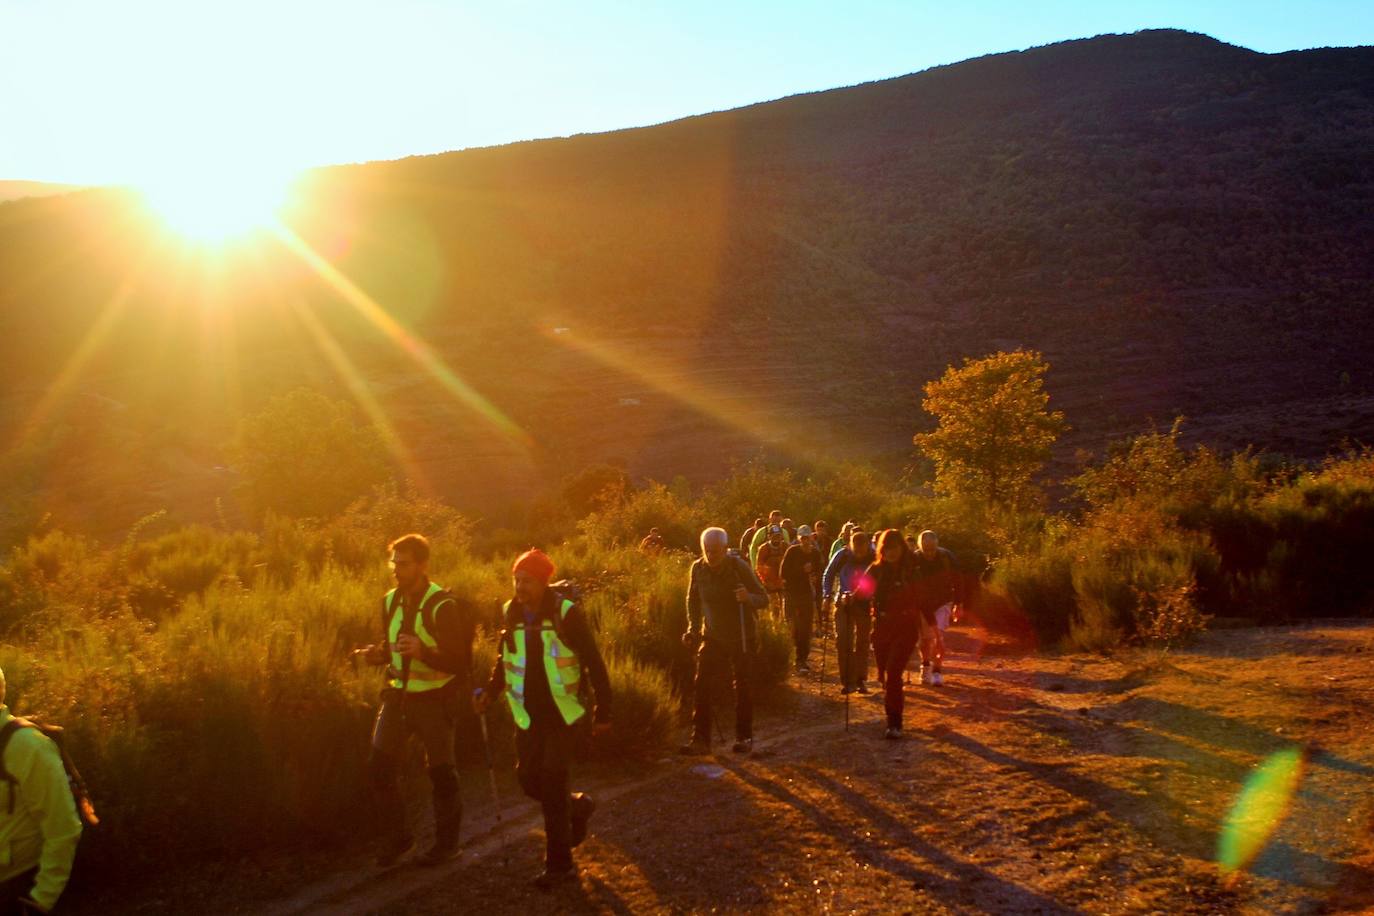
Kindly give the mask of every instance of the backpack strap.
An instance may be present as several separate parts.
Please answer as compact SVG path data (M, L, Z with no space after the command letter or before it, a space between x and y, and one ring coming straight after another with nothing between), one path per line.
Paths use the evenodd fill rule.
M6 783L9 787L8 798L8 813L13 814L18 786L18 780L12 775L4 764L3 755L12 736L21 727L31 727L32 723L22 719L15 717L0 727L0 780Z
M9 785L8 812L13 815L19 781L4 767L3 754L13 734L22 728L34 728L54 744L62 762L78 815L87 824L93 826L99 823L84 780L67 750L62 739L64 729L60 726L47 724L20 717L14 717L0 729L0 780Z
M446 590L441 589L429 597L422 605L420 611L420 617L425 630L437 638L434 620L434 615L437 608L446 601L455 600L453 595Z

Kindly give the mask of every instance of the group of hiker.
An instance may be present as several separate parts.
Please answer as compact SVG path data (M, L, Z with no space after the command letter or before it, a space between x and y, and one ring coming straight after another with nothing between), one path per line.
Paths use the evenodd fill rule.
M701 535L701 556L691 567L687 597L688 629L683 642L698 651L692 738L679 750L687 754L709 753L711 742L711 695L715 684L728 672L736 694L735 752L748 753L752 748L752 706L748 674L757 645L757 612L768 607L791 626L797 675L809 675L813 633L835 639L841 694L868 693L868 650L872 648L878 684L884 689L887 739L902 737L905 674L913 653L919 652L921 685L942 686L943 630L958 618L966 601L965 584L951 552L939 545L937 534L929 529L910 539L894 528L871 534L854 521L846 522L825 553L821 550L829 531L826 521L796 527L777 509L744 531L737 552L728 550L729 538L724 528L707 528Z
M465 703L476 714L486 743L485 713L490 703L504 696L516 729L516 775L524 793L541 804L545 829L545 860L535 884L546 890L575 876L573 850L585 839L596 804L589 794L569 790L569 769L581 738L610 728L612 706L610 681L594 635L569 583L554 582L555 564L535 547L518 556L512 567L513 596L503 604L496 657L485 686L475 689L472 649L478 615L471 603L428 578L429 542L413 533L387 545L396 586L381 601L378 642L357 650L358 655L385 668L385 684L373 732L367 772L381 835L376 861L384 868L399 863L415 849L398 783L405 742L414 735L425 750L435 824L432 843L415 861L437 866L457 856L461 810L454 756L455 729ZM872 535L849 521L825 552L826 522L796 527L777 510L747 530L735 550L725 529L711 526L700 534L700 556L690 567L686 599L687 629L681 640L696 656L691 739L680 749L689 755L710 752L714 695L722 681L732 686L735 703L734 752L748 755L754 748L752 678L758 662L759 614L770 606L791 625L798 675L808 675L813 631L835 638L841 692L867 694L870 641L885 702L888 739L902 736L903 678L913 651L921 652L921 684L941 685L942 630L964 600L952 556L929 530L910 543L894 528ZM644 554L655 557L667 548L656 528L639 545Z
M505 698L515 725L516 773L523 792L540 803L544 818L544 868L533 882L545 890L574 877L573 850L584 840L596 802L586 793L569 790L569 772L580 736L611 728L610 677L572 586L554 581L555 563L538 549L528 549L511 566L514 596L504 604L495 665L483 688L474 689L473 644L478 615L471 603L429 579L429 540L411 533L387 545L396 586L382 600L378 642L356 652L387 670L367 767L381 838L376 859L381 867L396 865L416 847L397 785L405 742L414 735L425 750L434 814L434 840L415 861L436 866L457 856L461 811L452 742L464 702L481 718L494 699ZM883 688L890 740L900 736L904 673L913 652L921 651L921 684L941 685L942 630L964 601L953 556L926 530L911 545L896 528L873 535L848 521L830 544L827 522L795 526L777 510L745 531L736 552L723 526L701 532L701 554L688 572L686 646L696 653L691 738L680 750L687 754L709 753L712 742L712 699L723 680L735 691L735 753L753 751L753 674L758 658L758 616L770 606L790 623L798 674L808 674L813 633L835 641L841 692L867 694L869 641ZM666 547L656 528L639 545L646 556L658 556Z
M569 768L581 738L610 729L612 702L609 675L572 585L553 581L555 563L538 548L521 553L511 568L513 595L502 607L496 658L484 685L476 690L473 651L478 615L471 602L429 579L430 542L420 534L407 534L386 545L395 586L381 600L376 643L355 650L355 656L384 668L384 682L365 771L378 835L377 864L389 868L407 859L416 847L399 782L407 744L414 737L423 748L431 790L433 842L413 860L422 865L439 865L457 856L462 813L454 739L460 717L470 709L486 743L485 714L490 703L504 697L516 729L516 774L522 791L541 805L545 829L545 860L534 883L545 890L575 877L573 850L585 839L596 804L589 794L569 790ZM941 685L942 631L964 600L952 556L928 530L911 544L894 528L873 535L848 521L825 553L826 522L796 527L777 510L747 530L735 550L725 529L711 526L700 534L700 556L690 567L686 599L687 629L681 639L696 655L691 739L680 749L688 755L710 752L714 693L722 680L732 685L735 702L734 751L745 755L754 749L752 679L759 654L759 614L771 606L791 624L798 674L808 674L813 631L836 641L840 688L844 694L868 692L868 650L871 643L878 681L884 687L888 739L902 735L903 677L913 651L921 653L921 684ZM0 780L7 782L8 808L0 807L0 841L11 855L0 869L0 913L48 912L66 885L85 814L95 821L79 790L80 777L44 728L14 717L0 704ZM667 547L656 528L640 547L650 557Z

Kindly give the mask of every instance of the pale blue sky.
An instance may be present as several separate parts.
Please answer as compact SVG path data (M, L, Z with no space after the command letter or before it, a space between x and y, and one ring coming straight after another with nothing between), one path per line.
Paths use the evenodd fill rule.
M1164 2L1119 4L1070 0L1007 3L849 2L700 2L510 0L480 3L398 0L0 0L0 178L87 182L137 182L188 159L216 168L278 171L649 124L798 93L896 76L967 58L1104 33L1163 27L1185 28L1264 52L1332 45L1374 44L1374 3L1343 0L1300 2Z

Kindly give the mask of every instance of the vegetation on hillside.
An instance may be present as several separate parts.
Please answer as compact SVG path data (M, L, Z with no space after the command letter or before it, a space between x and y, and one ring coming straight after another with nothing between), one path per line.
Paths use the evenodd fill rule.
M272 396L302 385L366 390L430 470L445 496L467 505L527 492L530 480L557 482L564 459L633 461L632 475L707 481L770 437L728 436L740 398L765 417L787 412L798 445L826 434L851 457L900 450L912 431L887 421L881 390L910 390L966 355L1021 344L1054 360L1053 395L1075 420L1056 457L1185 413L1193 435L1233 449L1251 443L1308 459L1369 424L1374 266L1371 48L1325 49L1266 56L1180 32L1140 32L987 57L909 76L636 130L324 170L312 175L294 227L332 265L536 440L526 457L408 360L413 353L364 317L345 294L279 245L214 258L185 249L128 195L104 190L0 205L0 442L65 431L75 447L21 458L61 523L120 528L169 500L136 485L146 467L181 485L170 509L182 519L211 521L211 497L233 486L200 470L228 463L218 444ZM719 426L677 409L678 398L727 412ZM515 453L536 470L502 477ZM116 487L137 506L112 506L103 494ZM815 386L791 384L804 371Z
M614 760L659 753L681 724L691 665L681 646L686 574L700 529L713 523L737 534L757 515L779 506L800 522L859 520L870 530L935 528L977 587L971 617L977 624L1037 635L1044 645L1107 649L1127 641L1173 646L1219 615L1263 622L1367 613L1374 600L1374 575L1364 560L1374 548L1374 454L1359 451L1304 469L1182 445L1178 424L1128 439L1071 480L1078 508L1050 514L1033 501L1001 502L986 490L941 495L857 464L789 468L753 461L704 490L679 481L636 486L616 467L594 467L565 481L558 498L532 508L534 527L523 530L484 529L444 505L385 482L337 511L292 517L267 511L255 525L177 526L160 513L145 518L116 543L102 543L39 525L0 564L0 662L9 676L11 705L64 723L107 819L86 845L89 873L149 866L174 847L183 856L260 850L263 839L334 842L352 832L379 675L349 662L349 650L376 637L378 596L390 586L383 545L400 532L419 529L434 538L433 578L473 600L482 618L477 659L490 661L499 603L509 592L510 558L533 542L551 551L563 574L579 582L609 663L616 697L616 728L599 750ZM265 421L305 397L280 400L248 425L264 435L242 437L248 497L276 473L269 456L301 431ZM779 622L767 622L761 639L760 684L778 684L789 670L790 640ZM658 526L672 549L654 558L635 547L650 526ZM334 433L348 439L343 405L326 404ZM972 432L997 427L996 416L973 414ZM496 734L508 728L504 705L492 709ZM369 430L353 429L358 441L342 448L375 441ZM961 371L1007 361L1003 353Z

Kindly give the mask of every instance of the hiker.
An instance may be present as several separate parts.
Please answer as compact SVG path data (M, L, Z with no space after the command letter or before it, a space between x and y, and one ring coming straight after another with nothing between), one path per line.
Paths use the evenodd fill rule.
M0 733L6 733L0 763L4 775L6 804L0 807L0 846L6 853L0 868L0 914L46 913L55 906L69 879L83 827L60 748L38 727L24 727L28 720L17 719L4 704L6 679L0 670Z
M787 548L785 530L780 526L773 526L768 533L768 540L758 549L755 571L768 594L771 613L776 618L782 613L784 585L781 573L781 564Z
M828 551L831 543L831 539L829 533L828 523L823 519L817 521L811 526L815 537L815 544L817 548L828 555Z
M662 553L665 545L662 537L657 527L653 527L648 534L641 541L639 545L640 552L650 556L656 556Z
M830 543L828 524L823 520L817 520L812 527L814 544L821 557L821 562L814 571L813 580L813 593L817 616L816 623L817 631L824 636L834 636L833 625L825 604L821 600L821 582L829 557L828 551Z
M844 523L841 528L840 533L835 539L829 547L828 556L831 559L842 550L850 546L850 538L853 532L861 527L855 521L849 520Z
M843 695L855 692L866 694L870 691L866 682L871 621L873 582L867 571L875 559L869 535L861 530L852 530L850 545L835 555L826 569L822 585L823 603L833 606L837 633L837 652Z
M752 537L747 555L751 569L757 567L757 553L769 538L773 528L781 529L783 518L782 510L774 509L770 513L764 525L759 528ZM783 533L785 540L784 546L791 543L784 528Z
M940 687L943 683L942 666L944 650L943 629L959 618L964 603L963 582L957 571L953 552L939 546L937 534L930 529L921 532L917 539L918 547L914 554L917 567L919 609L921 613L921 627L919 643L921 666L920 684Z
M741 537L739 544L739 554L746 557L752 556L752 543L755 533L761 529L765 524L765 519L762 517L757 517L749 528L747 528Z
M515 597L505 603L497 659L486 689L475 693L472 704L478 715L484 714L491 699L505 693L516 726L517 776L523 792L541 803L546 836L545 868L535 879L535 885L545 890L576 877L572 850L583 842L596 804L587 793L569 793L569 770L579 732L574 726L587 721L588 706L586 686L589 681L595 698L591 735L598 736L611 730L611 693L608 673L588 623L575 599L549 583L556 568L551 558L533 548L517 558L512 569Z
M916 561L898 529L887 529L878 536L877 561L867 569L874 583L873 605L874 613L873 644L880 674L885 688L886 738L899 739L902 733L903 693L901 675L905 670L919 638L921 616L918 605Z
M798 536L796 527L791 518L784 518L781 523L781 526L786 534L789 544L795 543Z
M796 672L800 675L810 675L809 658L813 624L816 614L816 576L823 564L821 553L815 546L814 532L804 524L798 530L798 541L786 549L779 569L783 587L783 611L791 625L796 657Z
M751 677L757 654L757 613L769 603L763 586L743 558L728 553L728 535L723 528L711 527L704 530L700 539L702 556L691 565L686 599L688 624L682 643L697 653L697 669L694 690L693 732L690 741L679 749L685 754L710 753L712 720L711 694L715 684L727 675L732 679L736 702L734 752L748 754L753 748Z
M416 736L423 746L432 790L434 840L419 862L434 866L457 856L462 811L455 760L454 739L460 700L471 684L471 660L476 621L474 609L428 579L429 541L420 534L408 534L387 545L396 586L381 599L382 642L357 650L369 663L387 666L366 772L381 840L375 861L384 868L395 865L415 847L398 781L409 737Z

